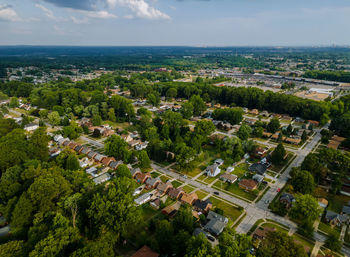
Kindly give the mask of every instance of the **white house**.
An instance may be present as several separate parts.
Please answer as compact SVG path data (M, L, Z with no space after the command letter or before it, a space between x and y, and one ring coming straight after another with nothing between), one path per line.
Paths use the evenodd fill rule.
M150 201L153 195L152 193L146 193L142 195L134 200L137 205L141 205L148 202L149 201Z
M219 166L221 166L224 162L224 160L220 159L216 159L214 163L218 165Z
M100 184L109 180L110 180L111 176L109 173L105 173L101 175L93 179L93 180L96 184Z
M220 174L220 170L221 171L218 164L215 163L215 164L208 166L206 170L205 171L207 175L207 176L212 177L214 177Z
M37 124L31 123L27 125L23 128L27 131L30 132L35 130L39 128L39 126Z
M229 167L228 166L226 170L229 174L230 173L234 171L234 167L230 166Z

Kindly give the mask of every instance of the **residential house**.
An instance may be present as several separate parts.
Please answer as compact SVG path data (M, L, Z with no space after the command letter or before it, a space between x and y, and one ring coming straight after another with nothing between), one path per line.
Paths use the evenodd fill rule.
M173 188L172 184L168 182L169 183L160 182L157 186L157 188L156 188L160 194L161 195L167 194L170 189Z
M260 114L261 116L268 117L270 116L268 112L266 111L262 111Z
M240 184L238 184L240 188L245 189L243 190L251 191L257 188L258 184L259 183L252 179L243 179L238 183Z
M287 138L289 137L285 138L285 142L296 145L299 145L300 144L302 140L299 138Z
M159 197L157 197L157 198L153 200L150 202L150 206L151 206L156 209L159 209L161 204L161 201Z
M260 175L265 175L267 168L266 164L263 164L259 162L260 163L254 163L248 167L248 169L251 173L252 172L256 173Z
M151 177L150 173L137 173L135 177L136 182L139 183L143 184L148 178L152 178Z
M295 197L291 194L287 193L282 193L282 195L280 197L279 201L285 205L288 209L292 207L292 205L295 201Z
M349 220L349 217L346 215L342 215L329 210L328 209L325 215L325 221L330 224L336 226L342 226L343 223L348 224Z
M99 176L94 178L93 180L96 184L100 184L105 182L111 179L111 175L109 173L105 173Z
M251 109L253 110L249 111L250 114L257 115L259 114L259 110L257 109Z
M61 151L61 149L56 147L52 147L54 148L50 148L49 151L50 157L54 157L59 155Z
M230 167L227 167L226 171L228 172L226 173L230 173L233 172L235 168L231 166L229 166Z
M228 223L228 219L225 217L210 210L207 216L207 221L208 221L204 227L204 231L205 230L211 233L216 236L219 236L227 225Z
M136 150L139 151L140 151L147 148L148 144L148 141L144 141L146 142L141 142L137 145L135 147Z
M246 118L245 117L244 122L251 126L254 125L257 120L256 119Z
M269 232L273 232L276 231L276 228L267 227L261 228L263 227L259 227L254 231L253 236L254 239L264 240Z
M184 193L181 198L181 202L186 204L193 205L194 203L198 198L197 194L193 192L194 193L187 194L189 193Z
M83 159L79 160L79 164L81 168L84 168L88 166L89 165L89 161L87 157L84 157L86 158L81 158Z
M200 228L196 228L193 233L193 236L197 236L201 234L203 234L206 238L209 234Z
M224 164L224 160L222 159L217 159L213 162L216 164L219 166L220 166Z
M141 205L148 202L152 199L153 194L148 192L149 193L146 193L142 195L134 200L137 205Z
M81 149L82 151L83 146L82 145L78 145L73 149L78 153L80 153Z
M180 209L181 205L179 202L175 202L175 203L166 207L162 210L162 213L169 216L174 216L179 209Z
M115 170L116 170L119 165L124 163L122 162L124 161L119 160L121 161L114 161L110 162L108 166L112 169Z
M111 162L116 162L115 158L113 157L106 157L102 160L102 164L106 166L109 166Z
M226 174L222 174L220 177L220 179L224 181L225 182L231 183L231 184L235 182L237 180L237 176L232 174L224 173Z
M327 200L324 198L318 198L317 201L318 199L318 203L321 208L325 209L328 205L328 200Z
M86 172L94 177L97 177L98 176L97 172L98 174L98 171L96 167L93 167L86 169Z
M74 150L77 145L78 147L78 144L73 141L71 141L68 145L69 148L73 150L73 148Z
M343 206L342 210L342 214L344 215L348 215L349 217L350 213L350 206Z
M156 252L155 252L152 250L146 245L143 246L143 247L139 249L136 253L135 253L130 257L157 257L160 255Z
M98 153L94 151L91 151L87 154L89 159L93 159Z
M172 199L176 199L176 200L180 199L185 192L184 191L182 188L170 188L168 192L168 196L172 198Z
M262 136L266 138L270 138L273 134L268 132L266 132L264 131Z
M91 150L91 149L87 147L83 147L83 149L81 151L82 154L86 154L87 155Z
M134 178L137 176L135 175L142 174L142 172L140 168L132 168L130 169L129 167L132 178Z
M97 162L102 162L103 159L107 157L103 155L102 155L98 153L98 154L95 155L93 159Z
M205 169L205 173L208 175L206 176L213 177L214 177L220 174L221 171L218 164L215 163L215 164L208 166L206 170Z
M309 124L315 126L313 127L318 127L319 126L319 122L317 121L312 120L308 120Z
M264 176L257 174L256 174L251 178L260 184L264 179Z
M194 209L199 212L206 213L212 208L212 204L210 200L209 201L209 197L208 199L204 200L197 199L194 203Z
M254 152L254 155L257 157L261 158L265 157L268 152L268 148L258 147L257 147Z
M148 178L145 182L146 186L147 189L156 188L161 181L161 180L157 178L153 178L152 177Z
M130 134L122 134L120 137L125 141L128 143L133 140L133 139Z

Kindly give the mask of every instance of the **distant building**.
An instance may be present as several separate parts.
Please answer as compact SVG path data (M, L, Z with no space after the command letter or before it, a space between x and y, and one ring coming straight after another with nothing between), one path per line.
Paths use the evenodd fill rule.
M215 164L208 166L206 170L205 169L205 173L208 175L206 176L213 177L214 177L220 174L221 171L218 164L215 163Z

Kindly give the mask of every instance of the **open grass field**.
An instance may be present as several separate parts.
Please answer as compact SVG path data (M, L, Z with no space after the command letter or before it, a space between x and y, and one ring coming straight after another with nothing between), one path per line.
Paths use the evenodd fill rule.
M240 210L234 206L231 205L215 197L210 197L210 201L212 202L213 206L222 209L224 212L224 216L228 217L229 218L233 221L234 221L241 215L243 211Z

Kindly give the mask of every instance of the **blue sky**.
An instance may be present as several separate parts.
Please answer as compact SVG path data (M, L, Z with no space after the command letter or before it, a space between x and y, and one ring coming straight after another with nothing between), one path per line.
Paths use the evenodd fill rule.
M202 46L280 46L341 45L350 45L350 0L344 0L0 0L0 45L129 45L179 45Z

